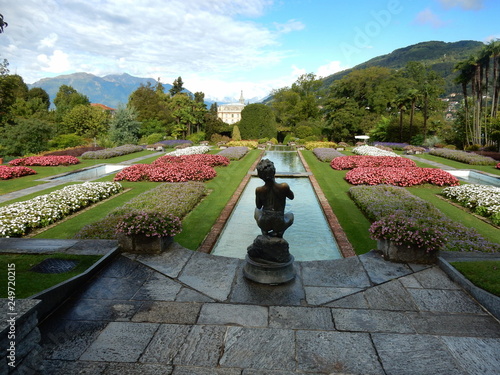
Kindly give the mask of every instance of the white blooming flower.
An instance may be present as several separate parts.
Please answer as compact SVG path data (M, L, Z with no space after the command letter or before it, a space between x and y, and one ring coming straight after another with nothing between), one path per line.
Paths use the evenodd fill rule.
M364 145L353 148L352 152L358 155L371 156L387 156L400 157L395 152L383 150L373 146Z
M203 154L207 153L210 149L210 147L208 146L192 146L180 149L168 153L165 155L174 156L180 156L196 154Z

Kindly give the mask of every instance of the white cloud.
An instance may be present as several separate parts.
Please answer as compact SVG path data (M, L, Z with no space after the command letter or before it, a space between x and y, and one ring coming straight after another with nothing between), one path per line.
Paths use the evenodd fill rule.
M52 73L63 73L68 71L71 67L69 60L68 55L63 52L59 50L55 50L51 56L47 56L46 54L41 54L37 56L37 60L40 64L40 68L44 71Z
M323 77L323 78L338 72L339 72L349 68L348 67L344 67L340 61L332 61L327 64L320 66L317 70L316 75L319 77Z
M477 10L482 9L483 5L483 0L438 0L441 4L441 5L447 9L455 7L459 7L465 10Z
M438 28L442 27L446 25L446 22L442 21L439 17L428 8L426 8L426 9L418 13L414 21L414 23L421 25L429 25L433 27L434 28Z
M288 21L284 24L274 23L275 26L278 31L282 33L288 33L294 31L299 31L304 29L305 25L301 22L297 20L293 19Z

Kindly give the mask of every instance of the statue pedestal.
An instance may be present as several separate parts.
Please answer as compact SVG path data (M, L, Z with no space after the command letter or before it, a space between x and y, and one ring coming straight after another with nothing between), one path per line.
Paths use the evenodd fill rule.
M288 261L284 263L270 262L260 259L256 259L250 258L247 254L246 259L246 263L243 269L243 273L246 278L259 283L273 285L282 284L290 281L294 279L296 274L293 264L294 258L291 254Z

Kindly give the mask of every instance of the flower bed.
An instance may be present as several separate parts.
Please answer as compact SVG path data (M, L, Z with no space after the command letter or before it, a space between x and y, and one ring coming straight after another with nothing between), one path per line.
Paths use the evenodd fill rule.
M115 175L114 181L120 181L125 180L135 182L139 181L170 182L203 181L212 179L216 176L216 172L213 166L224 166L229 164L229 159L223 156L217 155L206 155L196 154L181 156L172 156L171 153L159 158L152 164L136 164L126 168Z
M163 215L172 215L181 219L185 217L201 200L207 193L205 185L201 182L188 182L186 183L174 183L162 184L133 198L122 206L114 210L102 220L88 225L81 230L75 237L81 239L116 239L116 227L124 215L133 212L157 212Z
M48 166L71 165L80 164L80 160L73 156L64 155L62 156L34 156L22 158L15 159L9 162L9 165L14 166Z
M246 147L250 149L256 149L258 145L258 142L256 141L246 140L243 140L239 141L231 141L225 144L225 146L230 147Z
M307 142L306 141L305 146L307 150L312 150L316 148L335 148L337 147L337 143L333 142L324 142L317 141L313 142Z
M434 148L429 151L429 154L453 160L472 165L495 165L497 162L492 158L468 152L443 148Z
M92 147L84 146L86 147L79 146L77 147L69 148L62 150L52 151L43 153L44 156L60 156L67 155L76 157L80 157L82 155L86 152L91 151L95 151L102 150L105 148L103 147Z
M499 162L496 166L497 169L500 169L500 164Z
M446 216L434 206L430 203L413 195L403 188L385 185L377 186L360 186L352 187L349 191L350 196L358 206L365 214L370 221L375 222L391 215L402 215L419 224L422 230L426 228L439 228L439 230L446 240L442 250L449 251L488 252L500 252L500 244L490 242L480 235L476 230L466 227L459 223L453 221ZM390 218L381 223L388 222Z
M193 143L192 141L188 140L179 140L175 139L177 140L163 140L155 143L159 143L163 145L167 148L173 148L177 146L188 144L188 145L192 145Z
M426 184L431 184L439 186L455 186L460 184L458 178L443 170L435 168L429 168L409 167L405 168L391 167L360 167L350 170L345 177L346 181L354 185L374 185L385 184L405 187Z
M30 168L23 166L12 166L12 167L0 165L0 180L5 180L9 179L16 178L28 175L36 174L37 172Z
M354 148L353 148L352 152L358 155L373 156L391 156L395 157L400 156L395 153L391 151L386 151L376 147L366 145L362 145Z
M0 208L0 237L23 236L31 229L44 227L96 202L107 198L117 193L122 190L121 184L113 182L86 182L82 184L70 185L46 195L42 195L32 199L23 202L15 203Z
M249 149L248 147L244 146L233 146L225 149L219 152L217 155L226 157L230 160L238 160L240 159L248 153Z
M331 162L331 161L336 158L343 157L345 156L340 152L333 148L330 148L321 147L317 148L314 148L313 151L314 154L320 161L325 162Z
M181 222L179 218L173 215L168 213L141 211L132 211L122 216L116 227L117 232L128 236L137 235L143 235L147 237L172 237L181 232L182 228Z
M141 151L145 150L142 146L134 145L124 145L118 147L107 149L95 151L90 151L83 153L81 157L84 159L108 159L114 157L121 156Z
M477 214L491 219L494 224L500 225L500 188L492 186L475 184L464 184L464 185L453 187L443 188L442 195L470 209Z
M203 154L207 153L210 149L210 147L206 146L188 146L190 147L181 148L171 152L170 152L165 155L176 156L181 156L197 154Z
M406 143L386 142L379 142L377 141L372 144L375 146L382 146L397 150L402 150L409 145Z
M416 163L412 160L405 158L390 156L369 156L357 155L345 156L341 155L341 157L338 157L332 160L331 165L332 169L341 170L351 169L359 167L398 167L402 168L407 167L416 167Z

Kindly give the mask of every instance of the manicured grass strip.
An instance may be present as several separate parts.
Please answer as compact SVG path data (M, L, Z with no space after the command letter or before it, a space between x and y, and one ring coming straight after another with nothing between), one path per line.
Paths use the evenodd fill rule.
M437 195L442 191L443 188L427 186L420 186L418 187L411 187L407 188L411 193L433 204L437 208L451 219L468 227L474 228L487 239L493 242L500 243L500 230L476 217L460 207L451 204L447 201L442 199Z
M318 182L335 214L355 251L359 255L376 248L376 241L370 239L368 230L371 224L360 211L348 195L348 191L351 185L346 182L344 178L347 171L337 171L332 169L328 163L319 161L311 151L302 151L302 154Z
M211 192L193 211L184 218L183 223L183 231L175 237L175 241L184 247L193 250L197 250L206 236L210 231L212 227L244 177L248 172L253 163L262 152L258 150L252 150L244 157L238 161L232 161L227 167L216 167L217 177L205 183Z
M489 292L499 297L500 297L500 261L472 261L470 262L453 262L450 264L454 267L476 286Z
M26 254L2 254L0 257L0 268L7 273L8 265L15 264L15 297L16 299L29 297L46 289L80 274L89 268L102 257L101 256L60 254L50 254L52 255ZM76 260L80 263L72 270L64 273L54 274L47 274L30 271L32 267L49 258ZM8 295L7 283L5 281L0 291L0 298L6 298Z
M70 239L86 225L90 224L103 218L111 211L117 207L120 207L134 197L143 192L151 189L159 183L151 182L121 182L121 183L125 190L130 188L130 190L96 205L90 207L77 215L71 217L66 220L61 222L57 225L38 234L33 238Z

